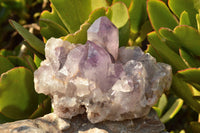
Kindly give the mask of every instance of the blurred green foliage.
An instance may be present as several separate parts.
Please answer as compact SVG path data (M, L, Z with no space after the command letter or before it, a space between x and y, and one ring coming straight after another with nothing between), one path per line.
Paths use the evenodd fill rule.
M163 94L158 102L153 108L156 110L161 121L166 124L167 130L174 132L200 132L200 126L198 122L198 115L200 112L200 79L200 69L199 71L200 62L199 58L200 54L200 0L194 0L133 0L86 0L82 1L78 0L50 0L51 11L48 7L40 14L42 7L48 1L36 0L0 0L0 24L5 34L13 30L8 25L4 26L10 17L18 21L18 23L11 20L10 23L15 29L25 40L18 42L11 52L5 49L0 49L0 71L1 75L0 84L0 116L0 123L11 121L18 119L31 118L39 117L51 111L50 98L46 96L36 94L34 90L33 81L33 72L39 67L40 63L44 58L44 43L51 37L55 37L75 43L85 43L87 36L86 32L89 27L95 20L101 16L106 16L115 24L119 31L120 46L140 46L144 49L148 42L150 43L146 51L155 57L158 61L167 63L171 65L173 69L173 82L170 91ZM39 22L41 36L43 41L32 34L27 31L22 25L36 22L39 13L40 15ZM0 47L6 48L8 45L4 38L0 35ZM15 112L11 111L15 108ZM37 7L40 7L39 11Z

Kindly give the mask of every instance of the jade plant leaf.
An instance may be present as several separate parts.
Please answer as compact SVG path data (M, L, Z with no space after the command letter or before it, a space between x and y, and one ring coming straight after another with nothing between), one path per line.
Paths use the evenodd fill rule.
M160 110L160 116L159 117L162 115L166 107L168 102L167 98L165 94L162 94L162 95L159 100L157 108L158 107Z
M158 34L158 30L162 27L167 27L171 29L173 29L178 25L177 21L164 2L163 2L159 0L148 0L147 3L147 10L150 21L153 27Z
M49 97L47 98L39 105L37 109L29 118L32 119L39 117L40 117L51 112L51 100Z
M120 1L124 3L127 7L128 9L132 3L133 5L133 1L135 0L113 0L112 4L113 2L113 4Z
M37 94L34 89L33 76L32 72L29 70L23 67L16 67L12 69L1 75L0 82L0 112L7 117L11 118L12 119L21 119L29 117L34 111L37 108L38 102Z
M179 25L186 25L191 26L191 24L189 16L187 12L185 11L183 11L180 16L180 20Z
M26 30L26 29L16 22L12 20L10 20L10 24L14 27L12 28L15 28L22 37L29 43L30 47L31 47L35 50L39 52L39 53L44 55L44 47L45 47L44 43L35 36Z
M15 67L17 67L22 66L27 68L33 72L35 69L35 67L30 66L28 62L21 58L16 56L9 56L6 58L8 58L11 63L12 61L12 65L13 63Z
M165 43L161 41L159 37L157 36L156 32L152 32L148 34L148 39L150 43L152 46L156 51L162 58L165 63L171 64L173 68L173 72L177 72L175 71L185 69L188 67L186 65L182 60L178 54L177 54L168 47Z
M177 77L178 76L173 76L173 79L171 89L177 96L183 99L185 103L191 107L191 108L197 112L200 112L200 103L196 100L193 98L193 94L191 90L193 90L192 86L183 81L182 79Z
M196 15L197 26L199 33L200 31L200 11L199 9L199 14Z
M178 26L172 30L171 30L167 28L161 28L160 31L159 31L162 36L166 39L176 42L188 51L192 53L197 56L200 56L200 34L197 30L190 26L183 25L179 25L181 26Z
M195 17L198 12L198 9L200 9L200 1L198 0L169 0L168 4L170 9L175 13L177 17L180 17L181 13L184 11L188 12L189 17L191 22L191 25L196 28L196 21Z
M73 33L79 30L81 24L82 24L87 20L90 13L92 11L95 9L102 7L106 7L108 6L106 1L104 0L97 0L99 1L93 0L83 0L85 1L76 0L70 1L72 0L51 0L51 2L58 15L60 19L63 23L70 33Z
M200 84L200 79L199 81L200 73L200 68L188 68L190 69L181 70L177 72L177 76L181 77L182 79L188 82L196 83Z
M111 6L107 13L107 16L112 22L119 30L119 42L120 46L128 45L127 44L129 38L130 28L130 21L129 17L128 10L125 4L121 2L117 2Z
M62 37L63 40L66 40L73 43L80 43L84 44L87 40L87 30L92 23L98 18L102 16L107 16L119 30L119 41L120 45L126 45L128 41L129 37L130 27L130 20L128 14L128 10L125 5L121 2L117 2L107 9L105 8L101 8L97 9L92 12L91 13L88 19L85 23L81 25L80 30L77 31L77 32L69 34L66 36Z
M41 28L41 33L46 40L47 40L52 37L58 37L67 35L69 33L65 27L55 11L53 9L51 13L47 11L42 12L39 23Z
M5 72L14 67L14 66L6 57L0 56L0 67L1 65L0 70L0 75Z
M136 33L140 31L141 27L147 19L146 4L146 0L132 0L132 2L129 8L130 19L131 23L131 31L134 33Z
M72 43L77 43L75 44L79 43L84 44L87 40L87 30L92 23L98 18L102 16L105 16L106 14L106 9L104 8L100 8L98 9L97 9L92 12L91 13L88 20L83 24L81 25L80 30L79 30L74 33L69 34L66 36L62 37L63 40L66 40Z
M37 68L39 67L42 60L36 55L34 53L34 62Z
M200 60L196 57L190 54L186 51L180 48L179 51L180 56L185 63L188 67L199 67L200 65Z
M161 122L165 123L171 119L178 113L181 108L183 104L183 100L179 98L180 99L177 99L166 113L160 118Z

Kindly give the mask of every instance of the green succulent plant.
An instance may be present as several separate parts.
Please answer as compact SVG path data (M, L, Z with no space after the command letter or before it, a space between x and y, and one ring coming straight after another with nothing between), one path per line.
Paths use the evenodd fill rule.
M33 80L33 71L39 67L40 63L44 58L44 52L45 42L51 37L61 38L73 43L85 43L87 38L87 30L92 23L98 18L102 16L107 16L116 26L119 30L119 36L120 46L141 45L145 42L148 34L148 40L150 43L146 52L148 52L155 57L158 61L167 63L171 65L173 69L173 82L170 91L170 94L163 94L157 104L153 108L157 111L161 121L165 123L175 117L175 116L181 108L184 102L199 114L200 110L200 105L199 101L200 97L200 80L197 78L200 77L200 72L199 68L200 64L200 32L200 0L194 0L139 0L86 0L82 1L78 0L50 0L52 11L43 11L40 16L39 22L41 34L43 38L43 41L40 40L15 21L10 21L11 24L25 40L23 46L19 46L15 50L11 52L4 50L0 50L0 66L1 64L0 71L1 76L0 81L0 105L0 122L12 121L17 119L34 118L42 115L51 111L50 100L47 96L35 94ZM191 127L193 131L199 131L200 126L198 122L191 122ZM29 52L24 52L21 47L23 47L25 45ZM15 112L11 111L15 108ZM171 93L172 91L176 96Z
M179 97L184 100L185 103L198 113L200 113L200 105L199 100L200 92L200 68L199 70L200 64L200 29L199 25L200 25L200 0L169 0L167 6L164 2L157 0L148 0L147 5L147 10L150 21L155 31L148 34L148 39L150 43L148 47L147 51L159 60L159 61L167 63L171 65L173 69L173 80L171 88L171 91L175 93ZM200 125L200 123L196 122L192 122L191 126L193 130L197 131L197 125Z

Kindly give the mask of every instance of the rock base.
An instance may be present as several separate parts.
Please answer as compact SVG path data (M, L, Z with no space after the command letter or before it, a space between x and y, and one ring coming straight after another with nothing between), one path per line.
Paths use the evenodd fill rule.
M154 110L150 110L152 111L146 116L142 118L136 119L127 120L115 122L111 121L106 121L94 124L93 124L89 121L88 120L86 114L73 117L71 120L59 118L58 116L53 113L48 114L43 117L38 118L33 120L30 119L13 122L2 124L0 125L0 129L1 133L46 133L44 132L53 133L166 133L164 124L162 124L157 116L156 112Z

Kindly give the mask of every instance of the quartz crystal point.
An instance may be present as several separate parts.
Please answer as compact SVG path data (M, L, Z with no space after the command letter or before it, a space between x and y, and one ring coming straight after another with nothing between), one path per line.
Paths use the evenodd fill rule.
M45 48L46 58L41 64L38 70L35 71L34 76L35 88L38 93L43 93L52 97L52 103L55 113L59 116L65 118L70 118L79 114L86 112L89 120L93 123L95 123L107 120L116 121L121 121L127 119L139 118L147 115L152 107L158 100L164 90L170 88L172 77L171 67L169 65L162 63L157 63L155 59L150 54L146 54L138 47L122 47L118 49L118 31L116 31L116 27L105 17L101 17L95 21L88 31L88 40L85 45L76 44L72 44L66 41L59 39L52 38L48 40ZM96 29L97 27L98 31L92 33L92 31ZM104 33L106 36L106 40L104 35Z
M105 16L98 18L91 26L87 31L87 39L101 46L107 50L114 58L116 60L118 55L119 39L118 30L112 22Z

